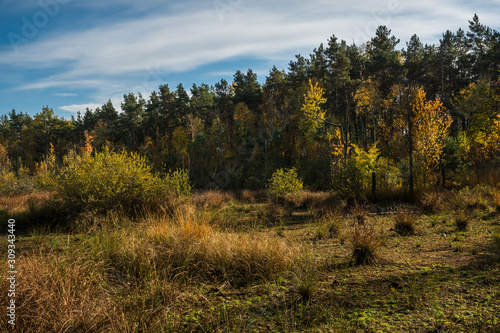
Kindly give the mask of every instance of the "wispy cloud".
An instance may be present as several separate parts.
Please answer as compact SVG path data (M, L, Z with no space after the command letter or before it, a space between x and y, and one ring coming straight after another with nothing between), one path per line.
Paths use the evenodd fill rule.
M416 32L424 42L435 43L443 31L466 26L469 18L477 11L482 22L496 28L500 5L490 0L488 10L483 11L479 1L470 2L422 0L418 2L409 2L401 0L364 0L345 2L322 0L303 1L293 0L276 0L272 2L261 0L191 0L180 2L149 0L143 2L130 0L90 0L85 2L71 1L67 5L98 14L103 10L116 7L118 14L105 20L89 17L90 28L67 29L63 32L59 29L49 30L43 39L35 40L19 47L19 52L6 51L0 52L0 64L23 71L44 69L48 75L18 82L16 89L20 91L54 89L89 90L89 102L101 102L129 91L149 92L165 81L169 74L189 71L208 64L236 58L256 59L271 61L275 59L293 59L293 55L300 53L307 54L333 34L342 39L360 44L371 38L379 25L388 25L394 34L402 40L400 47ZM216 7L219 3L226 5L222 18ZM74 108L77 104L61 107L64 111ZM207 74L212 76L213 71L207 70ZM55 95L59 97L71 97L67 95Z
M102 104L92 103L88 103L86 104L78 104L62 106L60 108L61 110L69 112L76 113L79 111L83 111L83 112L88 108L94 110L98 107L102 106L100 105Z
M79 95L75 93L56 93L52 95L55 95L53 96L62 97L73 97Z

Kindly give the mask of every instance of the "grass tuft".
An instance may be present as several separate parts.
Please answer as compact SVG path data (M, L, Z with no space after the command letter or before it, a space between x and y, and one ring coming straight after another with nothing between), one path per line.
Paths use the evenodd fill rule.
M207 208L220 208L224 205L229 203L231 201L235 200L235 197L230 192L217 190L209 190L207 191L199 192L194 194L192 199L194 204L197 206Z
M338 210L329 210L320 217L318 226L316 229L316 239L321 239L327 237L327 236L332 237L339 236L341 232L342 228L344 224L344 218Z
M394 230L399 234L403 236L413 235L415 232L415 224L417 219L415 215L409 210L404 208L400 208L395 211L394 217L394 224L395 222Z
M313 266L313 259L308 257L309 256L304 256L300 262L300 265L296 268L293 279L295 291L299 297L301 302L309 302L312 298L318 288L319 281L318 276L318 272L317 267Z
M72 258L61 257L55 253L48 253L35 256L24 256L17 264L16 309L16 328L18 332L59 332L82 331L95 331L97 327L101 329L110 329L110 323L107 314L110 309L108 289L102 287L103 283L102 268L102 262L84 261L82 256L77 255ZM0 285L3 290L7 290L6 285L7 281L3 276ZM7 320L2 320L0 327L2 331L7 331L7 327L1 327Z
M464 210L459 210L455 215L455 222L456 230L460 232L466 231L468 228L469 222L467 221L471 218L470 217Z
M364 207L356 205L351 209L352 215L354 219L355 223L359 224L357 225L361 225L366 224L364 223L368 221L368 210Z
M496 212L500 213L500 193L498 190L494 192L493 199Z
M382 239L376 232L372 226L366 225L355 225L352 230L351 236L351 240L352 253L351 257L354 264L359 265L368 264L368 265L377 263L380 259L378 251L382 244Z
M497 248L500 252L500 228L496 228L498 229L494 232L493 236L493 240L496 245Z

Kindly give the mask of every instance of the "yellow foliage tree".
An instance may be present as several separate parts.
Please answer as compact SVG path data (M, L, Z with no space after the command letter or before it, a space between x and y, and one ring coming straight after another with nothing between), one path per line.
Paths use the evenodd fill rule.
M85 131L84 133L85 139L85 144L82 148L81 151L83 156L88 156L92 154L93 148L93 143L94 139L92 135L87 132L89 131Z
M452 120L451 116L445 111L441 102L437 99L427 102L424 90L420 88L417 89L411 104L413 109L414 139L414 147L416 160L418 164L424 185L425 186L431 175L440 164L443 153L443 149L445 145L445 137L447 136Z
M455 109L465 117L468 126L466 130L467 157L476 167L477 176L479 182L481 172L490 162L494 162L500 158L500 96L495 90L493 82L484 79L477 82L473 82L467 87L461 90L456 99L454 105Z
M468 121L469 125L467 132L470 145L470 157L477 165L484 164L484 162L493 160L500 152L500 97L495 91L491 83L487 80L480 80L482 81L472 83L467 87L461 90L455 101L455 106L457 110L465 116Z
M248 108L246 104L242 102L241 102L236 105L234 113L234 118L235 122L241 126L243 130L247 130L251 131L254 127L255 121L255 117L252 111Z
M303 118L301 119L300 126L302 131L303 131L307 137L309 133L313 133L324 123L325 119L325 111L321 110L321 105L326 102L326 98L323 97L324 92L323 88L319 87L319 83L313 84L311 79L309 79L308 90L305 96L304 102L301 109Z

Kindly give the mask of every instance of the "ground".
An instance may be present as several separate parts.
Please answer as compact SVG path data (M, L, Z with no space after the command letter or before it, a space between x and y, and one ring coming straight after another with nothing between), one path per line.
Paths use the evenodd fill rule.
M160 233L158 220L176 223L181 217L163 212L168 218L153 214L131 218L118 214L101 217L77 217L92 222L79 230L37 225L31 217L51 215L36 207L51 199L51 193L0 199L0 215L2 219L17 218L16 261L18 267L17 332L278 332L500 332L500 217L493 201L465 199L456 200L458 195L473 195L459 192L444 195L435 206L426 207L420 202L406 205L403 209L413 221L413 233L401 235L395 226L396 204L370 204L354 210L341 203L333 205L335 212L320 208L326 194L305 204L296 201L281 203L220 193L197 194L190 201L197 212L202 211L207 228L182 229ZM353 234L357 228L374 236L372 264L355 264L353 260ZM253 244L251 239L272 244L257 251L276 251L271 256L242 249L243 243L233 247L223 240L232 239ZM197 251L193 243L211 242L221 237L218 248L202 247L206 253L190 254ZM215 255L228 256L220 243L242 258L213 259ZM190 252L182 252L183 264L171 258L179 251L170 249L188 247ZM184 242L175 242L167 235L188 235L192 238ZM5 269L1 274L3 291L7 289ZM270 264L274 255L284 262L290 257L290 262ZM4 317L0 325L3 332L10 329ZM6 306L8 299L4 291L0 306ZM465 227L457 227L457 220L466 219ZM149 269L136 260L147 260Z

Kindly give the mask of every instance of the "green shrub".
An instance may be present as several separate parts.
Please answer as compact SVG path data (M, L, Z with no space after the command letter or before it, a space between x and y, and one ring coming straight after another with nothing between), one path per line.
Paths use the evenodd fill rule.
M54 190L56 187L56 177L57 171L55 150L51 142L50 147L50 153L46 156L44 160L36 164L35 175L35 184L37 189L46 190Z
M380 156L380 152L376 145L373 145L367 150L352 144L352 152L348 159L342 163L334 165L332 171L332 181L333 189L337 191L344 197L359 200L364 200L372 187L372 177L374 173L376 177L376 192L389 193L399 188L401 184L401 173L397 167L389 160Z
M5 171L3 170L1 171L0 172L0 194L7 195L11 195L15 193L16 191L18 181L14 173L9 171Z
M191 194L192 186L189 179L189 175L187 170L181 169L177 169L177 170L168 174L164 180L167 189L169 194L173 194L176 196L188 196Z
M35 186L33 177L29 176L25 168L21 168L17 176L13 171L0 170L0 194L9 196L22 194L33 193L35 190Z
M268 187L268 192L270 197L275 200L280 200L285 198L286 194L301 190L303 187L303 182L299 178L297 174L297 170L294 168L288 169L282 168L284 169L279 169L274 172L270 180Z
M167 187L164 181L159 177L153 174L145 158L135 153L113 152L106 149L102 152L98 153L93 156L86 154L67 159L67 166L58 177L56 189L60 197L69 209L80 211L87 211L91 210L102 212L116 208L124 208L129 211L142 205L150 206L158 203L165 196ZM170 177L170 184L181 184L182 177L177 174ZM182 186L178 185L177 189L181 190Z

